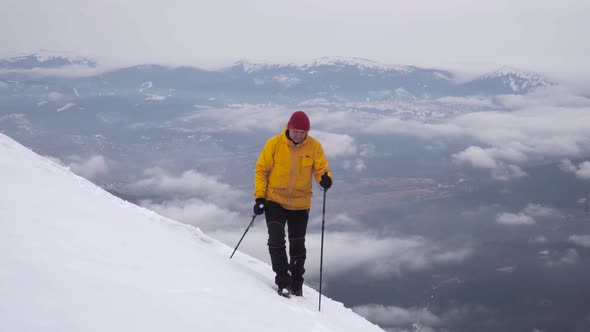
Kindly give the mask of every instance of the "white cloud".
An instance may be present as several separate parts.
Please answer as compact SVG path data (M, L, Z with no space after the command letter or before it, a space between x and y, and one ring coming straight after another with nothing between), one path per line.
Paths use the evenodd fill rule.
M163 96L155 94L151 94L147 93L144 95L146 96L145 99L147 101L162 101L166 99L167 97L168 96Z
M536 223L532 217L527 215L523 213L513 214L515 213L499 213L496 217L496 222L500 224L511 226L532 225Z
M246 193L218 180L214 177L203 174L192 169L176 175L158 167L145 170L143 179L126 187L126 192L138 195L167 197L165 201L142 200L140 204L165 216L181 222L199 227L207 231L222 230L233 227L243 222L244 217L231 209L235 208L241 209L248 200Z
M553 105L564 108L583 108L590 107L590 99L584 97L577 91L570 90L568 86L562 85L558 85L541 89L537 89L525 95L501 95L496 97L499 103L510 109L516 109L543 108L549 105Z
M336 255L332 255L324 260L326 265L333 273L345 273L351 270L359 270L368 277L380 279L402 274L406 271L426 270L437 264L454 264L462 261L471 254L471 248L447 248L441 247L425 238L414 236L399 238L380 238L367 233L361 233L331 232L329 237L326 237L326 245L331 251L340 253ZM356 243L351 248L350 243ZM311 242L315 242L312 237Z
M569 249L564 252L557 251L551 252L549 257L547 257L548 261L544 263L546 268L557 268L566 265L573 265L578 263L580 256L578 252L574 249Z
M532 225L536 224L535 218L550 218L561 217L561 213L557 210L553 208L540 205L539 204L529 203L521 212L517 213L498 213L496 216L496 222L500 224L509 226ZM546 242L547 238L541 237L539 242Z
M561 214L556 209L549 207L544 206L537 204L530 203L525 207L524 212L526 214L535 217L553 217L558 216Z
M494 179L501 180L508 180L514 178L522 177L527 175L518 165L508 164L498 160L502 157L505 159L526 159L523 155L511 150L485 149L476 146L472 146L460 152L453 155L454 161L461 163L467 163L476 168L489 169Z
M476 112L458 116L453 122L465 129L466 134L497 150L497 157L515 161L524 160L523 156L532 156L545 155L554 157L580 154L590 140L590 113L587 108L566 108L551 106L533 107L511 112Z
M431 111L438 112L432 101L422 100L417 110L408 105L401 105L403 113L375 112L376 103L366 103L366 109L356 104L348 105L344 102L325 108L325 106L306 109L312 124L311 135L320 138L328 154L335 156L357 155L365 152L355 142L355 133L370 135L407 135L438 142L467 139L478 142L453 155L454 160L477 168L488 169L494 178L504 180L525 176L522 166L533 161L577 157L590 152L590 99L571 95L557 87L521 96L507 96L498 98L499 105L491 110L472 112L473 108L468 108L455 116L445 113L442 117L421 119L420 114ZM294 109L273 105L258 105L238 104L224 109L199 110L189 116L179 119L180 122L201 123L205 120L215 121L216 125L209 125L203 130L236 131L251 131L263 129L275 133L280 132ZM590 177L590 162L578 165L577 174L582 177ZM411 107L407 112L403 107ZM348 167L353 168L350 162Z
M569 241L577 245L585 247L590 247L590 235L573 235L569 237Z
M343 134L337 134L319 131L314 131L309 134L320 141L327 157L349 156L358 154L358 149L355 143L355 139L349 135Z
M472 146L461 152L454 155L455 160L463 162L468 162L473 166L477 168L482 168L493 169L498 167L498 165L492 156L490 156L489 151L476 146Z
M501 112L496 109L475 112L468 111L453 117L443 117L437 120L404 119L395 117L365 119L366 127L365 133L382 135L393 134L408 135L430 140L443 138L448 140L469 139L479 142L452 156L456 161L466 163L477 168L488 169L496 179L508 179L526 175L520 165L536 159L575 157L590 153L590 99L571 95L571 91L565 91L557 87L522 96L499 97ZM590 177L590 164L581 163L576 170L579 177Z
M77 155L73 155L66 158L66 161L60 160L59 158L49 157L45 157L65 167L71 168L69 169L78 175L83 177L89 180L93 180L100 176L109 173L109 164L104 156L100 155L96 155L85 158Z
M561 160L559 166L560 169L565 172L574 173L577 171L577 168L570 160L566 159L565 160Z
M73 172L82 176L89 179L93 179L101 175L105 174L109 171L109 167L107 162L105 158L101 155L97 155L90 158L86 160L81 160L77 162L71 162L70 166Z
M276 105L259 105L237 104L225 109L200 109L187 116L178 119L167 125L174 125L178 123L198 123L202 125L204 121L215 121L218 125L209 125L203 130L208 131L251 131L263 129L270 131L271 135L280 133L294 110ZM351 117L345 118L346 112L336 112L332 114L325 110L306 110L311 122L311 129L309 135L320 141L327 157L348 157L371 153L371 146L358 147L353 137L347 134L338 134L315 129L314 128L323 128L326 123L332 126L341 121L351 121ZM366 167L366 163L357 157L354 161L344 161L348 168L361 173Z
M590 179L590 161L586 161L582 162L577 165L573 164L571 161L566 159L567 160L562 160L560 163L560 169L566 172L575 174L577 178L584 179Z
M437 266L444 266L458 264L471 255L473 248L454 248L441 245L430 239L418 237L380 238L372 234L355 230L353 231L330 231L325 233L324 242L324 269L334 277L356 273L365 280L384 280L400 276L410 271L428 270ZM240 250L266 262L270 262L267 245L268 236L264 217L256 219L253 227L248 231L247 236L240 246ZM306 276L310 282L319 280L319 265L321 238L321 232L312 232L313 226L317 221L310 220L310 225L306 238L306 244L308 255L306 263ZM238 216L233 227L226 227L222 229L213 229L207 233L234 248L250 220L247 216ZM329 223L335 222L342 227L355 226L356 222L345 215L338 215L334 221L330 216Z
M421 122L416 120L404 120L396 118L385 118L383 119L376 119L367 125L364 131L370 134L401 134L414 136L427 139L439 137L462 137L466 135L465 129L453 123L436 123L434 124Z
M366 165L364 161L359 159L356 159L355 161L354 170L358 172L362 172L363 171L366 169Z
M235 131L238 132L250 132L262 129L277 134L285 127L293 110L284 106L273 104L231 104L227 108L205 109L199 109L188 115L179 118L169 123L170 126L179 123L184 125L189 124L195 124L199 126L203 126L203 130L215 132ZM313 117L310 121L313 129Z
M359 155L363 157L371 157L375 155L375 146L371 144L365 144L361 146L361 150Z
M487 168L498 174L512 174L504 177L522 176L521 171L509 169L536 158L544 157L555 158L580 156L590 151L590 100L577 97L571 97L571 101L565 103L560 99L561 95L553 96L546 91L554 91L548 88L543 94L532 94L521 96L513 96L500 98L501 103L506 103L506 108L512 111L492 111L467 113L448 120L448 124L453 124L462 129L460 135L474 139L480 142L485 148L474 145L454 155L455 160L468 163L477 168ZM579 164L576 170L580 177L586 176L590 178L590 164ZM434 131L433 134L440 135L440 132ZM426 126L422 130L429 130ZM514 103L513 98L519 101Z
M156 203L149 201L143 201L139 204L162 215L175 220L198 227L206 231L211 230L216 230L228 227L235 227L241 220L240 215L237 213L224 208L211 202L204 201L197 198L192 198L188 199L175 199L160 203Z
M225 183L221 182L214 177L203 174L193 170L188 170L177 176L172 174L162 168L157 167L144 170L144 178L135 183L128 186L127 190L133 193L148 193L164 195L188 196L210 202L230 202L235 201L245 194Z
M353 170L359 173L363 172L366 168L367 167L365 161L357 158L358 159L352 160L348 160L341 163L341 165L344 169L349 170Z
M276 104L232 104L225 108L219 108L211 109L195 105L196 111L186 116L181 117L170 123L171 125L178 124L199 124L212 121L217 125L213 126L209 125L204 129L217 132L233 131L240 132L250 132L262 129L276 134L280 133L286 125L291 115L294 111L301 110L300 108L292 108ZM329 134L328 130L340 130L343 128L362 128L367 121L361 121L359 115L353 112L347 111L330 110L323 108L311 108L307 107L304 110L310 119L310 123L311 127L310 134L314 136L325 134Z
M330 222L329 220L330 225L339 226L358 226L360 225L359 221L351 217L348 214L344 213L337 213L336 215L330 216Z
M56 101L62 98L64 96L61 93L57 92L51 92L49 93L48 94L48 99L51 101Z
M469 317L473 313L484 313L490 310L480 305L455 307L445 312L436 314L426 307L414 307L406 308L395 306L388 306L377 304L367 304L353 307L353 311L371 321L376 323L387 331L403 332L418 331L426 332L443 331L448 331L448 326L454 325L461 322Z
M420 324L422 328L420 331L443 325L443 320L438 316L434 314L427 309L423 308L405 308L394 306L387 306L375 304L356 306L352 308L354 312L383 327L408 328L414 330L412 327Z
M519 166L515 165L506 165L501 163L499 167L491 171L492 176L494 179L506 181L515 178L525 177L528 174L522 170Z
M547 243L549 242L547 238L544 236L538 236L534 238L529 240L530 243L537 243L542 244Z

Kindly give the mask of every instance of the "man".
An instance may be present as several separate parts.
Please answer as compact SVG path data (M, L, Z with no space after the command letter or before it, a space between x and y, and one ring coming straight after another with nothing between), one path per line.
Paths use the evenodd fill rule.
M321 145L317 140L309 136L310 122L306 114L302 111L296 111L291 116L285 129L280 134L269 139L262 151L256 165L255 174L255 197L254 214L259 215L265 212L268 234L268 245L273 270L276 274L275 281L280 295L287 296L291 295L302 296L303 275L305 271L304 266L306 257L305 238L312 193L312 176L324 190L328 190L332 184L332 175L330 170ZM287 223L288 229L290 263L287 257L286 253L285 228Z

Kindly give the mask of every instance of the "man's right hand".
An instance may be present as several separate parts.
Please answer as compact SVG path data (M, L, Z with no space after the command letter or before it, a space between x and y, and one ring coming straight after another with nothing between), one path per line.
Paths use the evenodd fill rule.
M254 208L253 206L253 211L255 215L260 215L264 213L265 205L265 199L263 198L256 198Z

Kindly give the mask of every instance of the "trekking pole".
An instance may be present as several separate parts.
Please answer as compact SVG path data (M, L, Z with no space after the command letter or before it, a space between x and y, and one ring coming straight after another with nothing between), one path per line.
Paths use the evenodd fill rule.
M322 221L321 242L321 246L320 267L320 274L319 295L319 300L318 311L321 311L321 307L322 287L323 263L323 252L324 236L325 214L326 194L327 190L325 189L324 188L323 195L323 200Z
M250 223L246 229L244 233L240 239L230 257L230 259L232 258L236 251L238 247L242 241L248 231L251 227L257 215L255 214L254 214Z

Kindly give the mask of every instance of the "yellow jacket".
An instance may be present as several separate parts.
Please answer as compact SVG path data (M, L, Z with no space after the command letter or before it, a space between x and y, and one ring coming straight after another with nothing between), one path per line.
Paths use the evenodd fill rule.
M262 151L256 165L255 172L255 188L254 197L263 198L277 203L289 210L302 210L311 208L312 186L312 175L319 184L322 176L326 171L331 178L332 176L320 142L308 135L301 143L296 145L287 137L285 128L282 133L269 139Z

